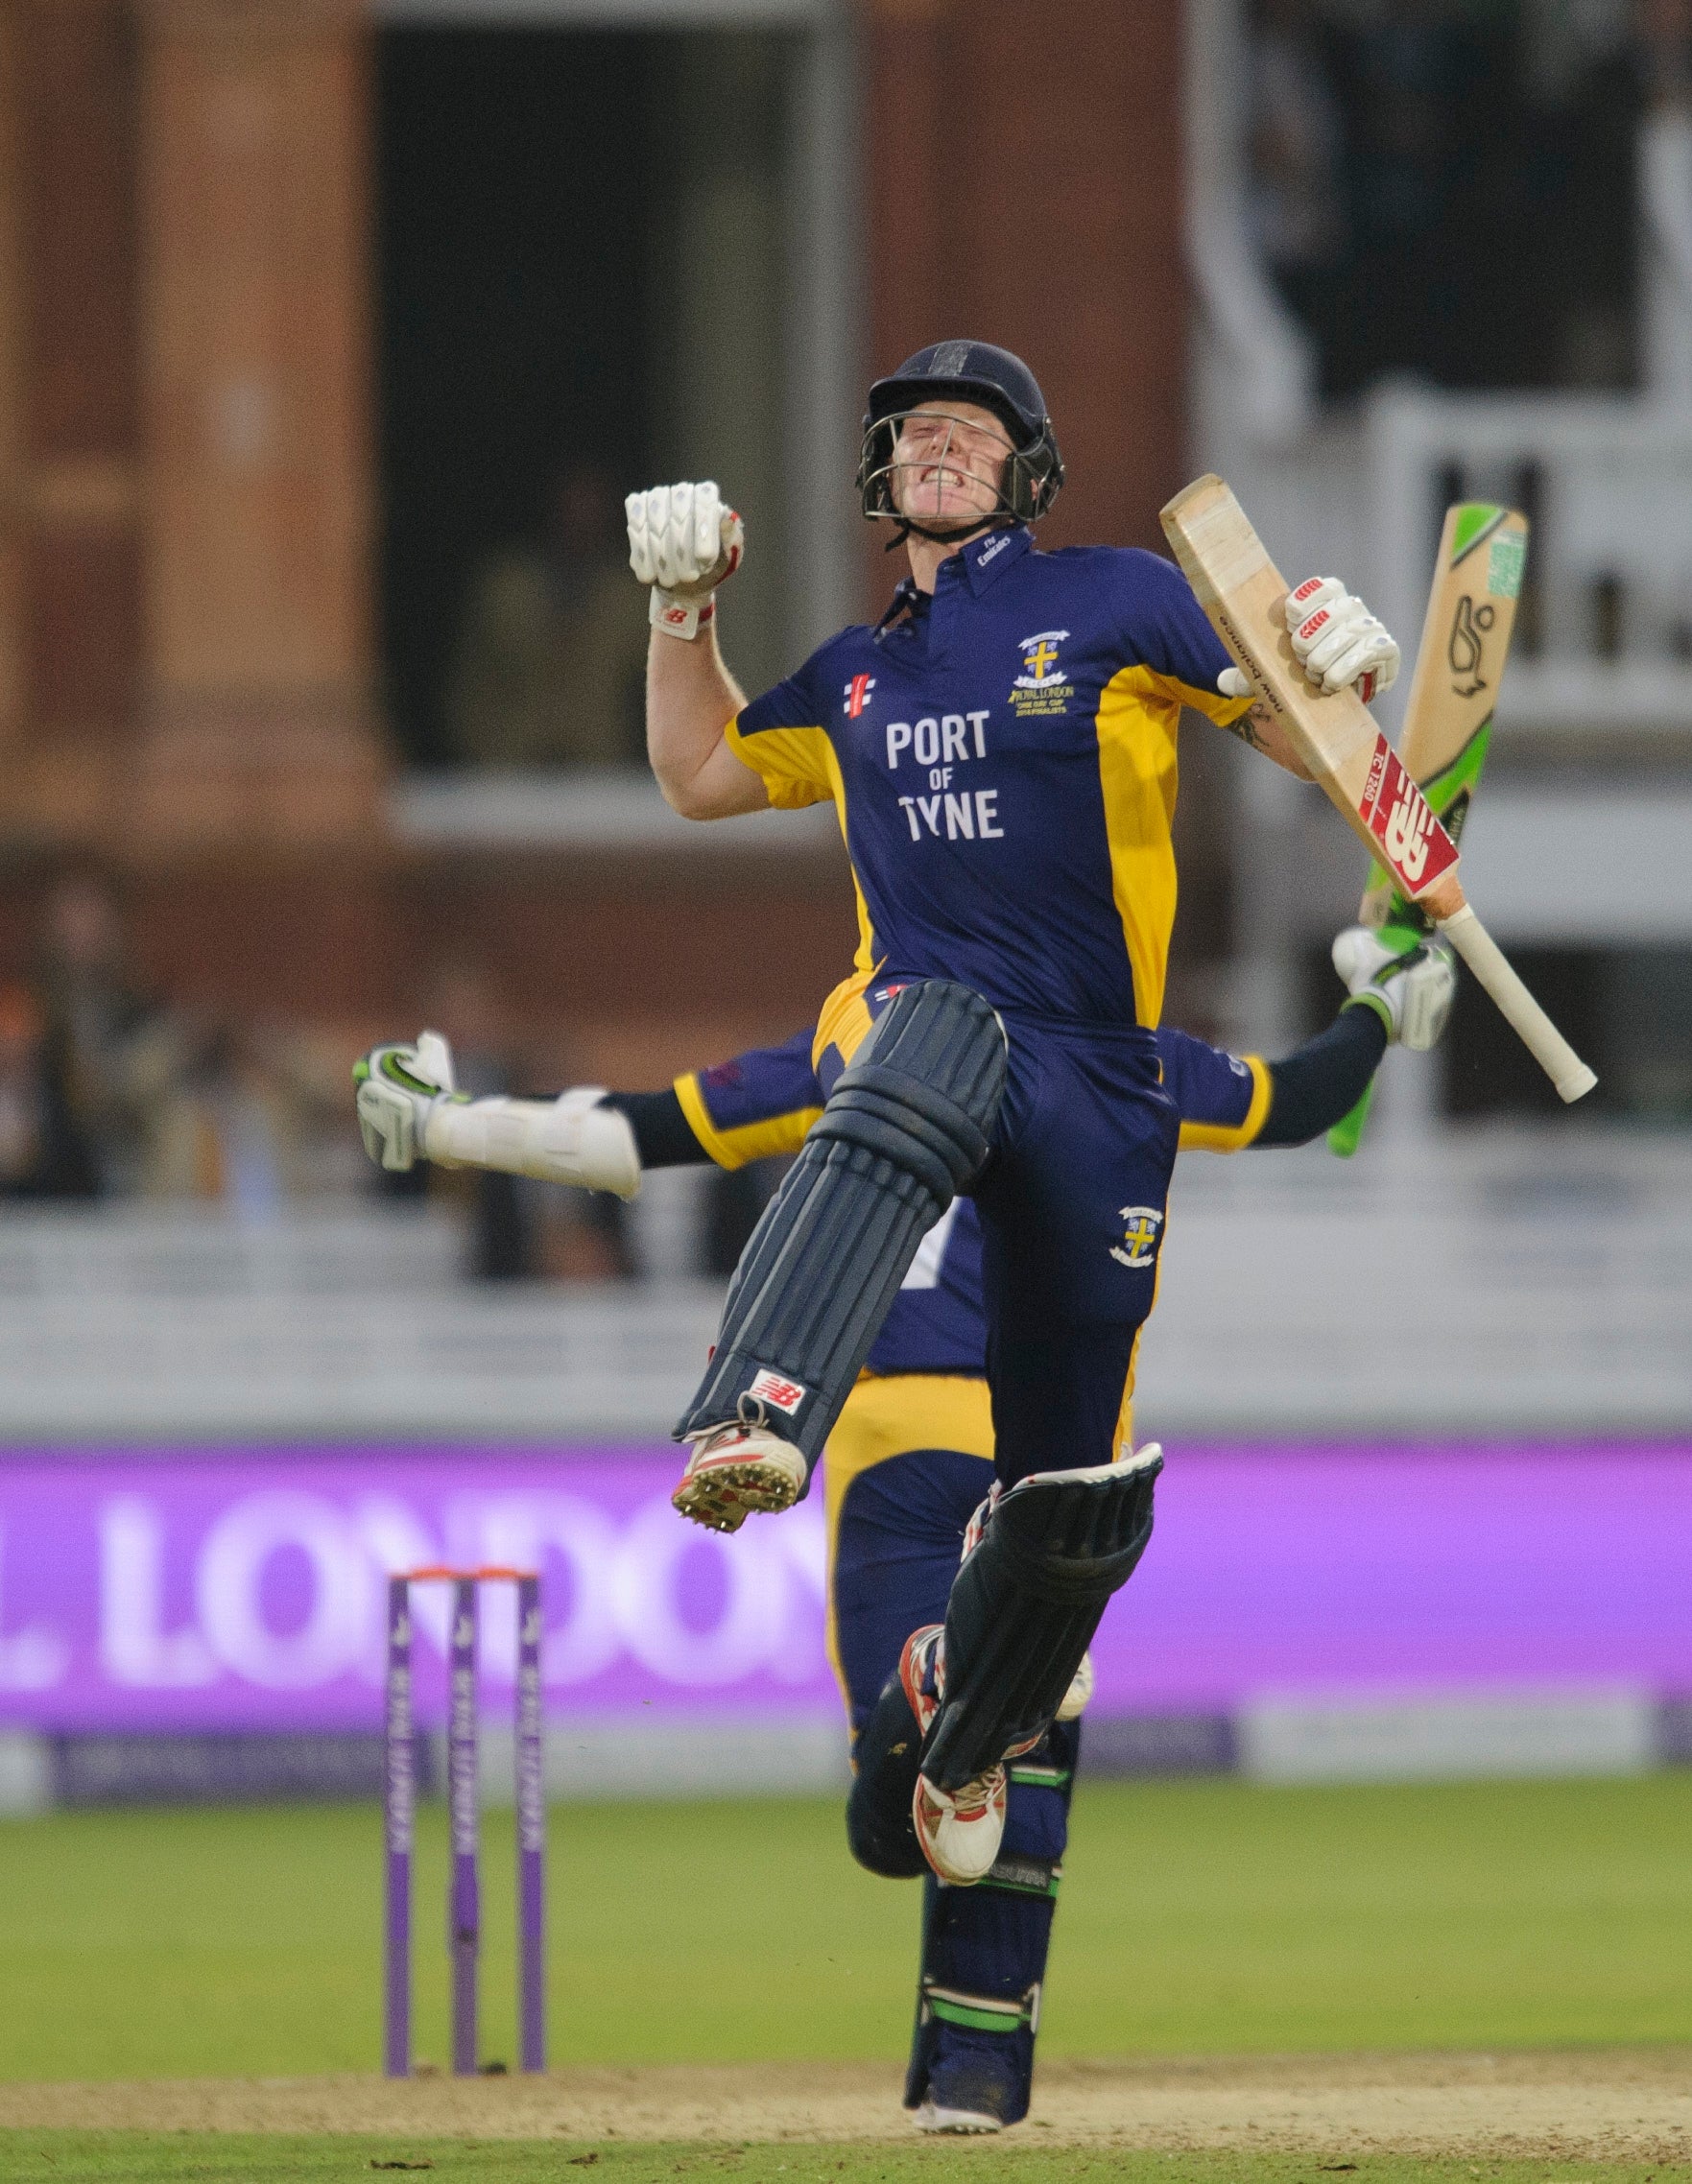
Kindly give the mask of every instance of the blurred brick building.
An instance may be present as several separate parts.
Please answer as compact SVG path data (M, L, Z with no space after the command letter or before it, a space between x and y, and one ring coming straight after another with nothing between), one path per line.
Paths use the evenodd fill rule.
M349 1040L408 1025L418 1003L418 963L448 937L475 948L511 1001L577 1025L576 1061L609 1072L664 1069L697 1056L697 1042L780 1034L804 1017L846 965L852 918L842 861L824 849L706 859L583 841L545 849L401 841L388 821L397 751L380 699L376 595L380 525L372 187L376 26L350 0L0 0L0 957L18 960L44 872L66 854L98 856L126 877L145 965L173 995L345 1027ZM1149 0L868 0L842 27L857 57L860 303L848 376L853 385L941 333L978 329L1036 359L1060 426L1072 480L1049 536L1153 543L1157 507L1182 476L1185 297L1180 252L1178 11ZM860 607L886 594L888 569L870 541ZM849 442L827 457L848 474Z

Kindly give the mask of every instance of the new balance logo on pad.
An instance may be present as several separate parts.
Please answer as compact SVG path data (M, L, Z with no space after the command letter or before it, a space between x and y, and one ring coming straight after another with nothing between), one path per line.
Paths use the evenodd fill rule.
M751 1382L749 1393L790 1416L796 1413L809 1392L803 1386L767 1368L760 1368Z

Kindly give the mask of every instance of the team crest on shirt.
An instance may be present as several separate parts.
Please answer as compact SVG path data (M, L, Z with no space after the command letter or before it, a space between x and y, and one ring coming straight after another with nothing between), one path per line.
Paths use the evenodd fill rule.
M1119 1210L1118 1218L1124 1224L1122 1243L1109 1248L1111 1257L1130 1269L1149 1268L1155 1260L1164 1215L1159 1209L1141 1205L1130 1205Z
M1061 662L1061 648L1071 633L1064 629L1035 633L1019 642L1022 673L1013 677L1009 700L1019 717L1063 714L1075 690Z
M847 719L856 720L864 713L875 685L875 677L860 673L853 676L845 687L846 703L843 709Z

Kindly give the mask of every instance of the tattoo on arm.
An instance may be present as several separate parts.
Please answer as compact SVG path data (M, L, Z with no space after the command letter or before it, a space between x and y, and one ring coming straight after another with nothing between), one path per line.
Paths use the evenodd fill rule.
M1274 725L1274 717L1269 707L1260 701L1252 705L1245 714L1227 724L1227 730L1254 749L1263 749L1265 735Z

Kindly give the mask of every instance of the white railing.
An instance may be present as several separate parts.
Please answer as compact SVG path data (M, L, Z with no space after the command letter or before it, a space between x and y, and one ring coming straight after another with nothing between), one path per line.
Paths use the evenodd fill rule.
M1380 389L1358 416L1315 427L1300 440L1257 443L1230 425L1221 447L1197 446L1192 465L1222 468L1288 577L1320 569L1346 576L1411 651L1418 640L1441 518L1447 500L1460 495L1523 505L1533 520L1527 595L1498 708L1498 724L1510 735L1654 738L1692 734L1692 406L1631 397L1453 394L1400 384ZM1379 707L1383 724L1395 733L1409 675Z
M1332 569L1352 579L1407 644L1418 638L1442 507L1456 493L1525 503L1534 522L1527 601L1498 714L1508 731L1607 738L1692 732L1692 116L1665 110L1646 119L1639 141L1642 336L1647 392L1634 396L1444 394L1416 386L1383 386L1360 411L1324 413L1313 398L1310 344L1278 297L1251 232L1245 153L1250 56L1243 0L1187 0L1188 249L1197 297L1192 467L1223 470L1288 575ZM1408 677L1381 708L1385 724L1395 728Z
M1533 520L1528 592L1499 705L1498 725L1512 733L1645 734L1692 731L1692 404L1595 396L1448 394L1393 387L1370 405L1363 441L1371 599L1391 627L1412 642L1419 630L1439 521L1445 502L1456 495L1502 499L1526 508Z
M395 840L410 847L432 850L612 852L620 855L652 852L672 859L753 854L762 860L839 854L841 837L833 807L822 804L798 813L755 813L701 825L683 819L669 807L646 768L593 768L502 772L399 775L390 791L387 819Z
M1417 1432L1686 1432L1692 1413L1692 1147L1666 1139L1593 1136L1575 1144L1557 1125L1543 1131L1482 1131L1423 1153L1376 1129L1358 1161L1337 1162L1323 1151L1182 1158L1172 1207L1169 1275L1144 1343L1136 1406L1145 1434L1402 1434L1406 1382L1370 1347L1333 1341L1384 1234L1422 1277L1394 1301L1396 1352L1436 1362L1417 1384ZM434 1214L298 1215L257 1230L212 1218L111 1212L30 1212L0 1224L0 1455L39 1443L287 1441L665 1442L715 1338L722 1285L674 1280L610 1285L466 1284L457 1276L455 1233Z

